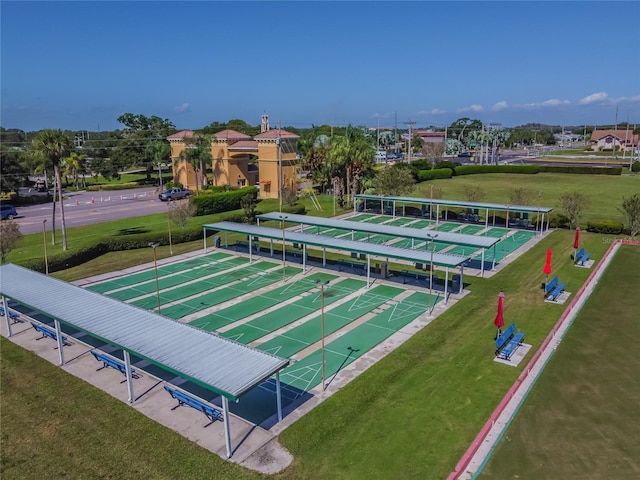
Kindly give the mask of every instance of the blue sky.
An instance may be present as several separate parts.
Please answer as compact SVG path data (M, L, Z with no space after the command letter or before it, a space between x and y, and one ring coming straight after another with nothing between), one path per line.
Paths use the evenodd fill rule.
M194 129L236 118L257 126L263 113L269 114L270 122L304 128L320 124L406 127L405 122L414 121L416 127L446 125L463 116L511 126L534 122L564 125L600 124L620 121L640 122L640 2L390 2L306 2L172 2L57 2L1 1L1 125L6 128L36 129L109 130L121 127L116 118L126 112L169 118L177 127Z

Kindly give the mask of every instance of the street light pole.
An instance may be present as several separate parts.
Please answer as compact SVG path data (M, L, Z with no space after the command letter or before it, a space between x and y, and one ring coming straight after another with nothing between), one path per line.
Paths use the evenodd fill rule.
M149 247L153 248L154 263L155 275L156 291L158 307L158 313L161 313L161 306L159 290L158 270L157 263L157 258L156 249L159 245L159 243L148 243Z
M427 233L427 237L429 238L431 242L430 263L430 280L429 284L430 288L430 294L432 294L433 274L433 265L434 245L434 241L438 236L438 234L433 234Z
M289 217L287 216L281 215L277 218L279 218L281 222L282 234L282 252L283 274L283 282L287 281L286 280L286 259L285 236L285 220Z
M47 250L47 245L45 229L45 225L47 221L45 218L42 223L43 233L44 256L45 264L45 272L47 276L49 273L48 263Z
M321 345L322 359L322 390L324 391L326 388L325 363L325 329L324 306L324 287L329 284L329 280L324 281L320 280L316 280L316 284L320 285L321 291L321 335L322 341Z

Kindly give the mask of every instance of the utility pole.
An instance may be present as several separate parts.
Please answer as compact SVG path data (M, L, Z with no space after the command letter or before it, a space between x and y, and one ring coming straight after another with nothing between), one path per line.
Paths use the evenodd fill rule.
M394 153L397 153L397 112L398 111L394 112Z
M409 125L408 147L407 152L407 156L406 158L408 162L411 156L411 148L412 130L412 126L416 123L410 120L408 122L404 122L404 123Z
M282 157L281 136L280 119L278 122L278 131L277 138L276 142L278 151L277 153L278 157L279 177L278 185L279 207L279 212L282 213L283 197L282 199L283 191L283 172Z

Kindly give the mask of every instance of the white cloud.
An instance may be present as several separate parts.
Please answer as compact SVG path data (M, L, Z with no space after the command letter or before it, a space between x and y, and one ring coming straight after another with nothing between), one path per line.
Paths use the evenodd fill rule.
M508 103L505 101L499 101L490 108L494 111L502 110L508 107Z
M178 113L183 113L189 111L190 105L190 104L186 102L174 108L174 110Z
M541 108L542 107L550 107L564 105L570 104L571 103L567 100L554 99L550 99L540 103Z
M459 113L470 112L481 112L485 109L480 105L474 104L466 107L460 108L456 111Z
M433 108L435 109L427 110L422 110L417 112L416 114L419 115L441 115L447 113L445 110L437 109L439 108Z
M637 96L626 97L622 97L615 99L610 99L612 104L613 103L621 103L626 102L633 103L640 102L640 95L635 95Z
M587 96L583 98L578 102L580 105L584 105L599 102L604 102L608 100L609 98L607 93L605 92L598 92Z

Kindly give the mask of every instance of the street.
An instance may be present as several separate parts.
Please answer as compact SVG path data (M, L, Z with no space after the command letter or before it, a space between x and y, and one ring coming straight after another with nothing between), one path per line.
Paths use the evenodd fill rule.
M142 216L150 214L166 212L168 208L168 203L159 201L155 187L125 190L96 192L73 192L64 194L65 223L67 227L79 226L119 219ZM51 228L52 203L21 207L17 207L18 213L17 221L23 234L38 232L42 230L43 220L47 220L47 231ZM56 204L56 227L60 228L59 219L59 204Z

